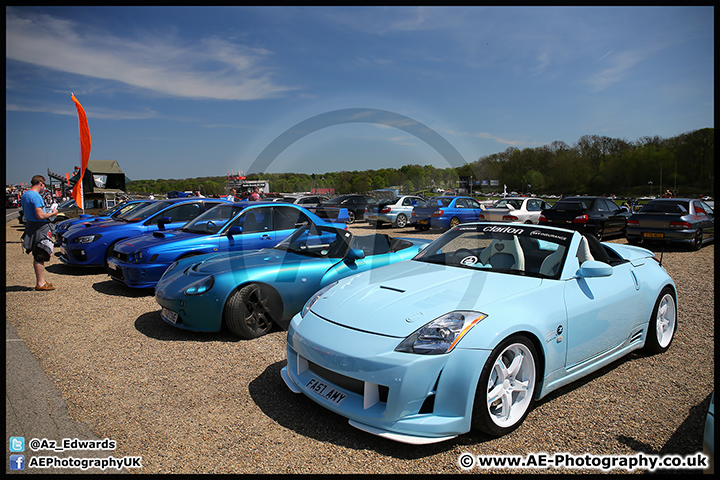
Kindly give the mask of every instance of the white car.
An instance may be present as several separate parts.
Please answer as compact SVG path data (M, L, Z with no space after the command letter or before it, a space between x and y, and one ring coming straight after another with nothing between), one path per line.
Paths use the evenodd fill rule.
M552 206L540 198L528 197L515 197L511 198L503 198L484 210L479 216L479 221L504 222L532 224L538 224L540 215L543 209L547 209Z

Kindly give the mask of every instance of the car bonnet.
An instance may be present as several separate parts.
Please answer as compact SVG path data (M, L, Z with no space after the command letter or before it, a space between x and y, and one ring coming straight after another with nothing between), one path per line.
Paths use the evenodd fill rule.
M112 220L107 220L103 221L87 223L82 223L74 228L71 228L65 236L82 236L94 234L102 234L107 232L106 228L112 228L127 224L124 222L120 222Z
M415 261L405 261L349 277L328 291L312 307L313 313L334 323L351 328L372 333L403 338L437 317L455 310L473 310L488 313L485 308L493 303L540 286L543 279L438 265Z
M190 239L198 238L198 235L177 230L170 230L166 231L157 231L143 234L139 236L130 238L119 243L115 248L118 252L125 253L132 253L144 248L148 248L163 244L167 244L175 242L184 241Z
M272 248L257 250L215 254L198 257L198 263L202 257L202 262L194 268L194 275L216 275L221 273L234 271L239 272L243 272L249 268L264 266L273 267L281 266L285 267L298 262L312 260L307 257L284 251Z

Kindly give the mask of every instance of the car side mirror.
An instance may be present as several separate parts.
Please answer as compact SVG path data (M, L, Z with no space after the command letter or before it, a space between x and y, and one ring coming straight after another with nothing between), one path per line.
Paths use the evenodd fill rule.
M578 276L582 278L589 278L604 277L611 276L613 272L612 267L605 263L594 260L590 260L583 262L578 272Z
M172 222L172 218L170 217L161 217L158 222L158 226L159 230L165 230L165 225Z
M231 236L242 234L243 229L242 228L242 227L237 225L233 225L228 229L227 233L230 237Z
M350 249L347 254L346 256L346 260L355 261L355 260L359 260L365 258L365 252L361 249Z

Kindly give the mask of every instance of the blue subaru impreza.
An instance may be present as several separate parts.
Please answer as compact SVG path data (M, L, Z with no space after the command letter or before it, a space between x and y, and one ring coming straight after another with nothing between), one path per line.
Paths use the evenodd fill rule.
M157 231L130 238L116 244L113 254L108 260L108 272L112 278L134 288L153 288L170 264L179 259L202 254L271 248L283 240L298 228L306 225L323 226L334 225L298 205L273 202L240 202L220 205L207 211L179 229L172 231ZM347 219L347 209L342 209L340 223ZM345 229L345 223L335 225Z
M97 267L105 265L113 250L115 244L122 240L148 232L173 229L179 228L205 211L217 205L230 203L222 199L215 199L192 197L163 200L157 201L137 211L132 215L115 220L108 220L84 225L70 230L63 235L61 242L61 248L62 252L59 258L65 265Z

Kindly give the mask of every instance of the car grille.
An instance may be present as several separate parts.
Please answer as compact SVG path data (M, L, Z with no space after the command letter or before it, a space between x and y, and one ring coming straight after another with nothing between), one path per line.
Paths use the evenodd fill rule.
M364 382L360 380L337 373L320 366L312 362L308 361L308 369L330 382L342 388L362 396L364 395ZM389 391L388 386L379 385L379 401L386 404Z
M120 280L124 280L123 270L119 269L112 269L108 268L108 274L113 278Z

